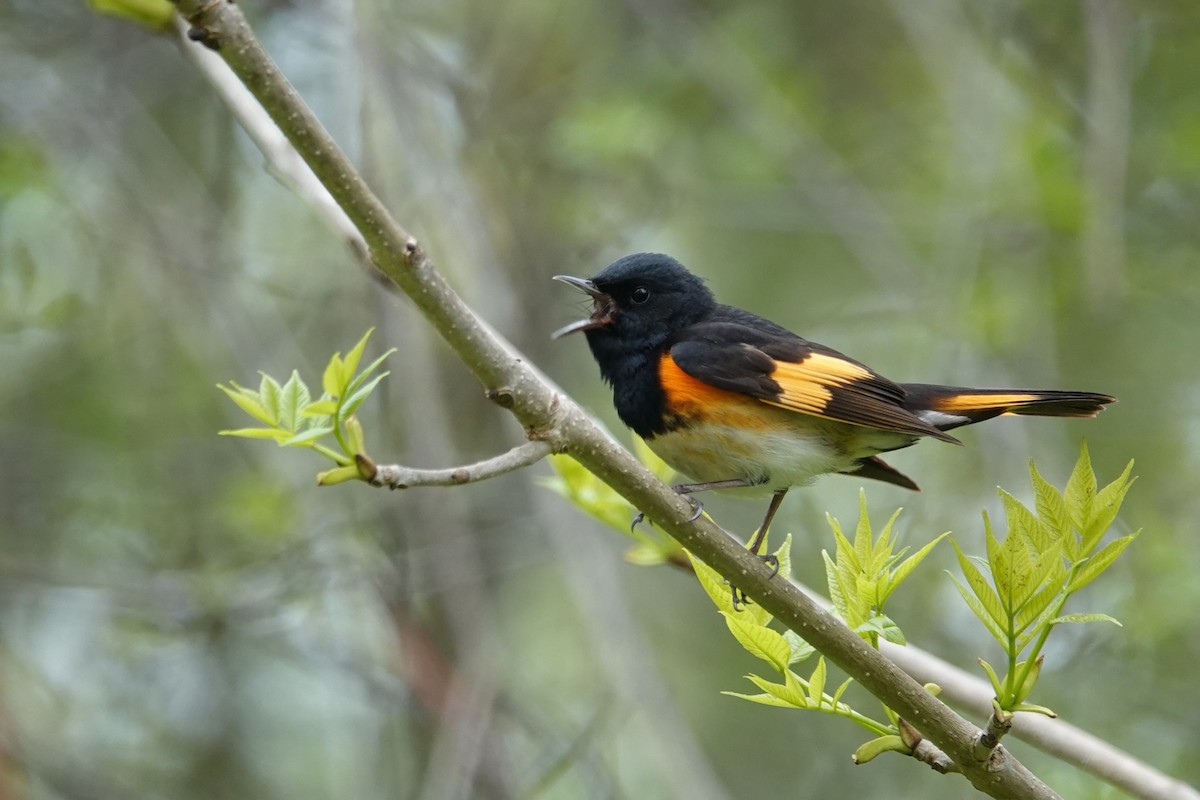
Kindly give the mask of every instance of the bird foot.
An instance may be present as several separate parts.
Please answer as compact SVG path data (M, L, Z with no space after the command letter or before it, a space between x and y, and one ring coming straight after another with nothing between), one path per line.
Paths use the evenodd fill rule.
M731 584L732 600L732 606L734 611L740 611L744 605L749 605L754 602L738 588ZM772 569L770 580L778 575L779 571L779 562L778 557L772 554L765 554L756 556Z
M685 486L681 487L671 487L684 498L691 505L693 512L687 521L690 523L696 521L703 513L703 504L692 495L686 491L681 491L689 488ZM630 524L630 532L632 533L636 528L640 524L645 520L645 513L639 511Z

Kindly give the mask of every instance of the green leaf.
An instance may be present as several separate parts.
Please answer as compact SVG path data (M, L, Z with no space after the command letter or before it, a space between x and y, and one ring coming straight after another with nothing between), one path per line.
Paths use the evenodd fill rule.
M1080 624L1094 622L1109 622L1123 628L1121 623L1116 619L1106 614L1100 613L1087 613L1081 614L1075 613L1057 617L1051 620L1049 624L1053 625L1062 624Z
M867 572L870 566L871 558L871 541L872 535L865 497L865 492L860 488L859 497L859 518L856 528L854 543L854 551L858 561L860 572Z
M808 682L808 695L812 708L820 708L822 704L827 673L826 663L824 657L820 656Z
M831 698L830 704L834 709L838 708L842 697L850 685L854 682L852 678L846 678L836 689Z
M323 399L310 403L301 410L301 415L305 417L309 417L332 416L337 410L337 401L330 399Z
M259 400L263 406L272 417L272 424L277 424L280 413L280 407L281 385L273 378L264 372L260 372L261 378L259 392Z
M323 486L335 485L352 480L362 479L356 465L340 467L319 473L317 477L318 485Z
M732 604L732 594L729 586L717 572L690 552L686 551L693 567L694 572L701 586L719 611L724 615L735 613Z
M1037 705L1026 703L1021 703L1013 707L1010 711L1019 712L1024 712L1037 713L1052 718L1058 718L1056 712L1044 706Z
M789 705L796 708L808 708L808 701L801 684L789 670L785 675L785 684L774 683L753 674L748 675L745 677L762 690Z
M252 390L239 386L231 381L231 388L218 383L217 387L223 392L244 411L255 419L267 425L273 426L277 424L277 419L263 406L257 393Z
M778 565L777 578L781 578L785 580L790 580L792 576L790 554L792 542L792 535L788 533L780 547L774 552Z
M1135 538L1139 535L1140 531L1131 535L1111 541L1097 553L1086 560L1069 584L1067 588L1068 593L1074 593L1091 582L1113 563Z
M825 563L825 569L830 600L837 615L844 620L847 616L847 598L840 586L840 578L839 569L826 550L822 550L822 556Z
M279 441L290 437L292 433L274 428L243 428L245 429L227 430L220 430L217 435L246 438L259 439L271 439Z
M339 419L343 420L354 413L367 398L382 379L388 376L390 372L385 371L366 384L357 389L354 393L344 400L339 411Z
M894 560L893 552L894 544L892 538L894 526L903 509L897 508L880 532L872 548L872 562L868 568L868 572L874 575L880 575L887 569Z
M365 383L368 378L383 362L386 358L396 351L396 348L391 348L380 356L349 382L349 384L344 388L343 396L348 396L354 393Z
M1034 560L1027 575L1025 584L1026 590L1016 601L1014 609L1014 630L1021 630L1021 619L1029 620L1041 612L1035 609L1030 615L1027 611L1031 604L1048 602L1045 595L1047 587L1053 590L1052 595L1062 590L1065 575L1058 544L1053 549Z
M324 393L332 397L340 397L343 390L343 363L339 353L335 353L331 358L323 373L322 380L322 388Z
M980 602L982 608L998 630L1005 630L1008 620L1000 599L980 570L971 559L966 556L957 544L956 540L950 539L955 548L960 567L967 582L975 596ZM1005 639L1001 638L1002 644Z
M1082 547L1084 555L1090 554L1095 548L1112 523L1119 511L1128 490L1136 479L1130 475L1135 462L1131 460L1118 478L1099 491L1090 509L1090 513L1082 533Z
M374 326L367 331L350 351L346 355L342 362L342 370L340 382L340 387L344 387L347 382L354 376L368 340L374 331ZM335 396L344 396L336 392L330 392Z
M749 620L744 613L722 611L730 631L747 652L769 663L780 673L786 672L791 656L791 647L783 635L769 628Z
M362 424L356 416L352 416L347 419L345 423L346 445L351 454L365 454L365 433Z
M722 691L721 694L728 696L742 699L755 703L774 707L789 708L798 708L793 704L786 701L774 695L765 693L761 694L753 695L730 691Z
M887 615L877 613L872 615L871 620L878 623L884 639L894 644L905 646L907 643L903 633L899 626Z
M1044 552L1052 547L1057 538L1052 530L1047 526L1030 510L1015 497L1000 487L998 491L1005 509L1009 538L1015 534L1029 546L1033 553Z
M1033 582L1035 575L1035 565L1028 546L1022 537L1010 531L1003 542L1002 549L1005 553L1005 562L1008 571L1005 582L1008 586L1009 596L1002 599L1010 617L1014 616L1021 607L1037 589L1038 585ZM993 579L999 586L1000 582L993 568Z
M907 755L911 752L910 748L906 745L901 737L897 735L886 735L861 744L852 756L853 762L858 765L867 763L885 752L899 752Z
M945 532L928 543L911 556L900 563L892 572L888 578L886 587L883 591L880 600L881 605L886 602L889 596L925 558L937 544L947 536L950 532Z
M855 577L855 588L854 592L855 600L852 606L854 625L868 618L873 610L878 604L877 584L871 575L860 574Z
M1050 569L1042 580L1042 587L1027 600L1018 613L1015 620L1015 631L1036 630L1041 628L1045 621L1039 618L1051 609L1056 601L1063 593L1067 572L1060 558L1056 557L1049 564Z
M174 5L167 0L88 0L89 4L98 12L123 18L139 23L154 30L163 31L169 30L173 19Z
M1076 528L1081 531L1085 530L1091 506L1096 494L1097 484L1085 440L1081 446L1081 454L1069 478L1065 488L1064 497L1068 511Z
M1030 464L1030 473L1035 495L1036 508L1039 519L1053 531L1056 539L1064 538L1072 535L1074 529L1062 494L1057 488L1042 477L1031 459Z
M947 571L959 592L968 606L996 640L1000 643L1002 647L1007 647L1008 639L1005 633L1001 628L992 618L979 599L955 576Z
M1023 684L1019 689L1016 695L1015 700L1017 704L1024 702L1032 693L1040 676L1040 674L1044 661L1044 653L1036 658L1025 677ZM1027 662L1021 662L1022 665Z
M569 500L590 515L626 535L641 540L646 540L645 534L631 532L630 522L634 515L634 509L623 497L569 455L550 455L549 460L558 478L542 479L541 484Z
M300 411L310 403L311 398L308 388L300 377L297 371L293 371L291 376L281 389L279 427L292 432L296 432L300 421Z
M837 519L827 513L826 518L835 536L836 544L836 559L839 566L845 564L856 573L862 571L861 563L858 559L854 547L845 536Z
M318 427L312 428L297 434L285 440L279 442L279 446L296 446L305 445L332 433L333 429L330 425L329 427Z
M1001 683L996 672L989 662L979 657L977 661L984 670L992 686L995 697L999 698L1002 693Z
M872 612L867 620L853 628L854 632L873 643L877 641L869 635L883 638L888 641L900 645L905 645L906 641L900 628L887 616Z
M664 563L669 559L663 549L648 542L637 542L626 550L622 556L626 562L639 566L656 566Z
M812 656L816 652L814 648L801 637L793 631L789 629L783 632L783 636L788 643L790 648L789 665L801 662Z

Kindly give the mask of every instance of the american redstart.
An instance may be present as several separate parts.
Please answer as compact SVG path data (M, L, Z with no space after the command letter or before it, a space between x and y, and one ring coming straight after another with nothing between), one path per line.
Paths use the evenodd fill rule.
M670 256L640 252L615 261L590 280L568 276L554 277L589 294L595 305L591 316L557 330L555 338L583 330L604 380L612 385L617 415L668 464L697 482L674 487L683 495L714 488L773 495L764 519L749 547L757 555L766 537L768 528L787 490L828 473L851 474L917 490L912 480L884 462L878 454L910 446L924 436L959 444L947 431L1002 415L1093 417L1116 398L1093 392L1007 389L977 389L915 383L897 384L837 351L805 339L751 312L718 303L703 282Z

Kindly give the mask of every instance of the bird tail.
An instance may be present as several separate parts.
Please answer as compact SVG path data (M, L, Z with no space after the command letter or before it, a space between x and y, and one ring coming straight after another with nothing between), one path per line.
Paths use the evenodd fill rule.
M1084 418L1095 417L1105 406L1117 399L1105 394L1075 391L995 389L979 389L922 384L903 384L906 393L905 408L926 422L943 431L1004 415L1020 415Z

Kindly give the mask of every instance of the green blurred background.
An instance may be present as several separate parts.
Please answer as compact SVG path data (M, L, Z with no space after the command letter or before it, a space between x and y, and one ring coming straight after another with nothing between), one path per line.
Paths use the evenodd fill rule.
M537 485L546 465L466 488L385 493L357 485L317 490L315 456L215 435L246 420L213 384L300 369L314 385L326 358L378 325L371 353L395 345L390 377L362 413L376 457L420 467L450 466L495 454L523 437L411 308L364 272L342 241L266 171L261 157L171 39L68 2L6 0L0 17L0 796L48 798L583 798L966 797L968 785L893 756L856 769L848 757L865 734L841 720L763 708L719 695L755 668L688 575L624 563L625 541ZM580 299L549 276L592 273L627 251L667 250L707 278L718 293L904 380L1103 390L1121 398L1096 421L1002 420L965 433L965 449L930 442L890 459L924 486L921 495L870 484L868 503L880 520L903 503L900 531L913 544L951 528L968 549L982 549L981 507L998 514L997 483L1028 498L1027 459L1060 483L1086 435L1103 480L1135 457L1139 479L1116 528L1145 530L1124 558L1070 610L1110 612L1126 624L1061 630L1050 647L1037 702L1175 775L1200 783L1197 667L1200 306L1200 5L1194 2L1076 2L576 0L331 0L308 3L248 0L242 4L282 68L467 300L543 369L614 428L620 428L582 338L551 343L547 334L582 311ZM954 558L940 546L890 605L911 640L965 667L997 654L942 572ZM775 531L795 533L798 577L820 586L819 549L832 546L824 511L853 522L859 482L836 476L790 496ZM1117 793L1017 742L1016 753L1066 797L1113 797ZM727 529L749 531L761 507L713 497L707 507Z

